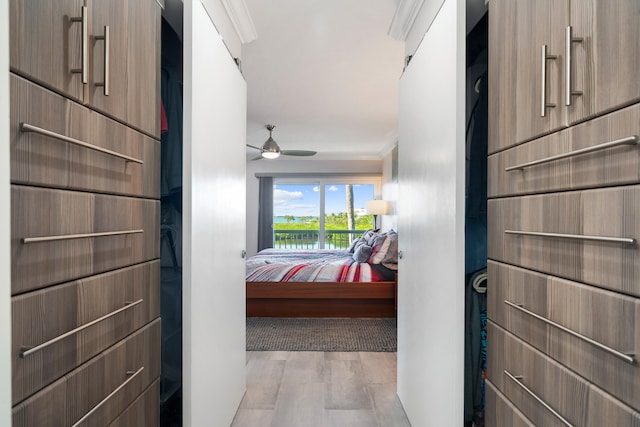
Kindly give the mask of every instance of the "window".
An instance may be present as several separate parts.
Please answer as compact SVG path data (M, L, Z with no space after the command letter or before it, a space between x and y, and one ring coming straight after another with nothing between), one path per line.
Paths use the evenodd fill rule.
M352 179L335 181L295 182L279 180L274 183L273 203L274 209L274 248L287 249L347 249L353 240L369 229L373 228L373 216L365 213L366 201L376 198L379 178L369 178L367 179Z

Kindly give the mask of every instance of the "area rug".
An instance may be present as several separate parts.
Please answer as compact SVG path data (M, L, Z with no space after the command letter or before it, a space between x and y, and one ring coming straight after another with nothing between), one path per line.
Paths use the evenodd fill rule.
M246 323L246 350L251 351L315 351L338 352L397 352L397 334L395 318L366 319L328 318L280 318L248 317Z

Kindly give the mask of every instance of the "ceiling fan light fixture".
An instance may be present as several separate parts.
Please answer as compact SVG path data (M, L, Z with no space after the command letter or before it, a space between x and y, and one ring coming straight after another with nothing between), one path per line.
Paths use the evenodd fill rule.
M269 159L275 159L279 157L281 153L280 147L278 145L272 137L271 133L276 126L271 124L265 126L269 131L269 137L267 141L262 145L261 149L261 153L262 157Z

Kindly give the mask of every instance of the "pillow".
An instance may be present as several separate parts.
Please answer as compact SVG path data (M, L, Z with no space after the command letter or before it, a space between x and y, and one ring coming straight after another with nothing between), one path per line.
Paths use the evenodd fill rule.
M354 253L358 248L359 246L363 245L372 246L374 241L375 237L377 234L378 229L372 229L364 232L360 238L358 240L354 246Z
M396 232L390 229L385 235L383 241L376 241L370 257L368 262L371 264L380 264L392 270L397 270L398 247L397 242L398 237Z
M361 239L359 238L355 238L350 245L348 249L349 254L350 253L354 253L355 251L356 246Z
M359 246L358 247L355 251L352 256L354 260L360 263L367 262L372 252L372 248L369 246L365 244Z

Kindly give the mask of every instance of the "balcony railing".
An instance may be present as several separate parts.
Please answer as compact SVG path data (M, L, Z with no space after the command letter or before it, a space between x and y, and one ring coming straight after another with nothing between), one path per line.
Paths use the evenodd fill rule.
M274 235L274 248L279 249L316 249L320 248L319 241L319 230L275 230ZM353 239L361 237L365 230L325 230L324 245L324 249L348 249Z

